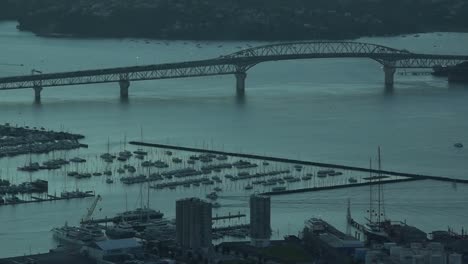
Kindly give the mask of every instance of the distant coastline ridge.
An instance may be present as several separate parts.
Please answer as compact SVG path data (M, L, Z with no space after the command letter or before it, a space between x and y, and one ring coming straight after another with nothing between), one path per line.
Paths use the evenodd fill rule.
M350 39L366 36L382 36L429 32L468 32L468 2L460 0L428 1L424 2L396 0L366 1L318 1L298 0L285 4L281 1L268 1L268 5L261 2L227 0L223 1L208 0L203 2L183 0L173 1L130 0L122 1L101 0L66 1L52 0L48 2L28 0L7 0L0 3L0 20L15 20L19 22L18 29L25 31L30 31L42 36L53 37L128 37L162 39L197 40L293 40L332 39Z

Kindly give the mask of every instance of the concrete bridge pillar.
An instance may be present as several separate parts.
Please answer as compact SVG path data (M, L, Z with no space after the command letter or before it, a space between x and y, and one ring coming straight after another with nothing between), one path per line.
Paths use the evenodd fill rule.
M40 102L41 100L41 91L44 89L40 86L34 86L33 88L35 96L35 98L34 96L36 102Z
M385 78L385 86L388 87L393 87L394 83L394 77L396 72L396 68L392 66L388 65L384 65L383 70L384 70Z
M120 91L120 97L123 99L127 99L129 96L129 92L130 82L127 80L121 80L119 81Z
M235 72L236 82L236 91L237 95L244 95L245 93L245 81L247 76L246 72L237 72L236 74Z

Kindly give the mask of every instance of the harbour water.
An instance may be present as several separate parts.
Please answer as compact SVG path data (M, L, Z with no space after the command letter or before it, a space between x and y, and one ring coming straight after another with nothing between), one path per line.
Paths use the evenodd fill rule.
M109 138L111 153L124 149L123 138L206 148L366 167L370 157L375 157L377 146L381 145L384 169L467 179L468 151L452 147L457 142L468 143L468 103L468 85L448 84L446 80L428 76L396 76L395 89L391 92L384 90L382 69L378 63L364 59L334 59L280 62L260 64L248 72L246 98L235 97L235 78L231 76L139 82L131 83L129 102L120 102L118 84L94 85L43 89L41 105L33 103L33 90L3 91L0 98L0 122L64 130L85 135L90 148L52 154L57 157L87 157L89 170L104 170L105 166L95 158L106 151ZM41 38L29 33L15 31L15 23L0 23L0 76L30 74L32 69L48 72L171 62L215 57L264 43L165 41L120 39L67 39ZM457 230L466 225L468 186L428 181L385 186L386 213L391 218L403 220L428 232L450 226ZM0 236L3 241L0 256L5 257L47 251L55 245L50 230L65 223L77 224L93 201L88 199L0 207ZM307 218L318 215L341 228L345 225L346 200L351 197L353 216L363 220L368 199L368 187L357 188L274 197L272 201L272 226L276 236L298 233ZM97 219L138 205L139 186L124 186L118 181L111 185L106 184L103 176L87 180L68 179L63 171L28 173L15 170L29 160L28 156L0 159L1 176L15 183L38 178L49 180L51 193L75 189L92 190L104 197L95 213ZM364 38L359 40L422 53L468 54L468 34L452 33L432 33L415 36L379 38ZM173 218L176 199L189 196L206 196L203 189L180 189L172 191L151 191L151 206ZM242 188L234 188L219 202L226 205L219 209L219 213L247 211L247 195ZM52 158L50 154L32 157L36 160ZM24 64L17 67L1 64Z

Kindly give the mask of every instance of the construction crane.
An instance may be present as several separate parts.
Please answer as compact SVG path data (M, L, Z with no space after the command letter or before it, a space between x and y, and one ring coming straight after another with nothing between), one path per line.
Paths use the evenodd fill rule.
M88 208L87 213L84 217L81 222L84 223L88 222L90 220L93 213L99 201L103 199L102 198L100 195L97 195L90 208Z

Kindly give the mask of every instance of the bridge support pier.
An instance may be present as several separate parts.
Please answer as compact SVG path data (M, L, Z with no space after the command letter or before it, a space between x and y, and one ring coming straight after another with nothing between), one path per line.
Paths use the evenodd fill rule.
M385 78L385 86L388 88L392 88L394 84L394 77L396 72L396 68L392 66L386 65L384 65L383 70L384 70Z
M41 100L41 91L44 89L40 86L34 86L33 88L34 92L34 96L35 102L40 102Z
M128 80L121 80L119 81L120 91L120 95L121 99L128 99L129 95L129 91L130 83Z
M236 92L238 96L243 96L245 93L245 81L247 76L246 72L237 72L236 74L235 72L236 82Z

